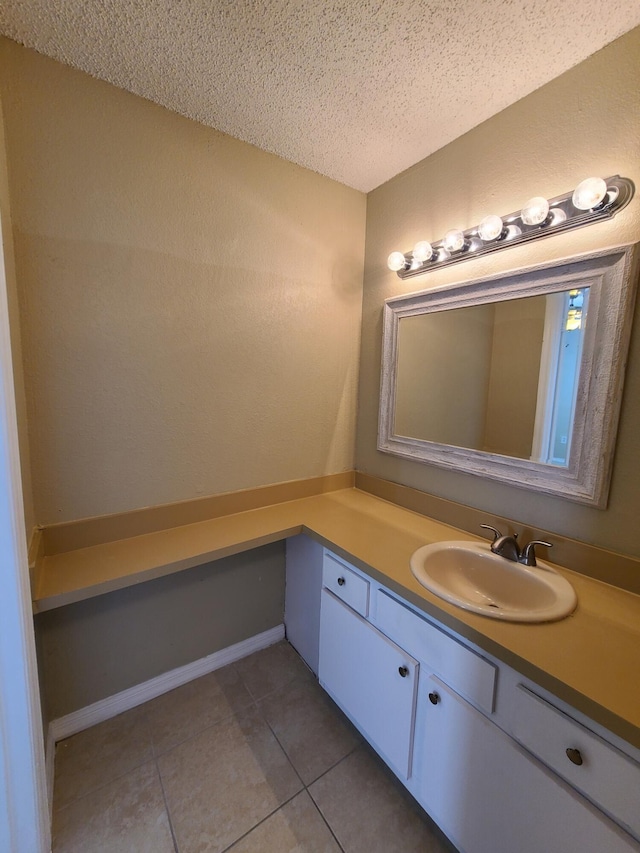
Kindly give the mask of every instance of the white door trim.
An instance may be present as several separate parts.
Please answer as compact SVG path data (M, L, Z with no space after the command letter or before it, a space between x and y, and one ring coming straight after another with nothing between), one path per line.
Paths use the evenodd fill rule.
M51 848L44 761L44 753L27 554L10 339L2 228L9 227L0 221L0 838L0 850L10 853L47 853Z

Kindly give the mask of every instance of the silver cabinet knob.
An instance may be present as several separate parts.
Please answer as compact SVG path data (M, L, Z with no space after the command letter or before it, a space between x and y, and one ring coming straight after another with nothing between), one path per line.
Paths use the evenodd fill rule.
M428 697L430 701L433 705L437 705L440 700L440 697L438 693L434 691L428 694Z
M337 581L338 585L340 586L344 586L346 582L344 577L339 577Z
M405 666L400 666L398 669L399 675L404 678L409 674L409 669Z

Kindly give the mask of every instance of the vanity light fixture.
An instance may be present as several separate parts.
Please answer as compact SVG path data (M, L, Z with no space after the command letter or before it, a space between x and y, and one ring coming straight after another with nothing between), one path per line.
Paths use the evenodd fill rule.
M422 262L432 259L434 253L431 244L426 241L420 241L415 244L413 251L413 259Z
M527 225L541 225L546 221L549 215L550 205L546 198L542 197L534 197L528 201L522 209L520 215L523 223Z
M565 324L565 331L571 331L580 330L582 327L584 296L584 289L574 289L569 292L569 299Z
M615 175L605 180L597 177L584 180L571 192L549 199L540 196L531 198L520 211L502 217L492 214L485 217L478 226L463 231L458 229L449 230L441 240L431 243L424 240L417 242L410 253L395 251L388 256L388 267L402 279L414 276L470 258L614 217L634 196L635 187L631 180Z
M468 247L464 232L457 229L452 229L445 234L442 240L443 247L450 253L461 251Z

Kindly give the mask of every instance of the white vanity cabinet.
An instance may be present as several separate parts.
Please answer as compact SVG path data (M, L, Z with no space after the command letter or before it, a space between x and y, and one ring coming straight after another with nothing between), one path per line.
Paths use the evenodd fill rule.
M515 671L480 652L326 549L323 558L318 675L320 682L462 853L638 853L640 832L640 764L535 694ZM583 768L572 763L584 755Z
M539 762L524 751L515 741L438 679L432 675L421 682L418 708L412 793L456 846L465 853L597 853L626 853L640 849L631 838Z
M406 781L411 771L411 757L418 672L418 664L411 656L376 629L330 591L325 588L322 593L320 640L319 679L321 684L398 775Z

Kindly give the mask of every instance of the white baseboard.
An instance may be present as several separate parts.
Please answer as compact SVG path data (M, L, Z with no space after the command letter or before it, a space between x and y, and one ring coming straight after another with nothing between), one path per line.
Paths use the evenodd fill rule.
M51 792L53 789L53 761L55 743L61 740L133 708L199 677L243 658L282 640L286 634L283 624L186 665L182 666L59 718L51 721L49 725L47 743L47 773L51 775Z

